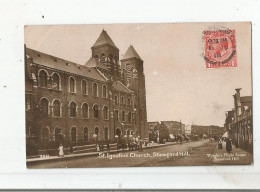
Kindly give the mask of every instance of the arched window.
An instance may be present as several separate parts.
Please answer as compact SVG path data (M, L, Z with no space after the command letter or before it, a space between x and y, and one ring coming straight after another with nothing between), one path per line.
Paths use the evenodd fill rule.
M75 102L71 102L70 105L70 117L76 117L77 113L76 110L77 106Z
M87 83L84 79L82 82L82 94L87 95L88 94L88 90Z
M99 139L99 128L97 126L95 129L95 134L97 135L97 139Z
M115 109L114 114L115 121L118 121L119 117L118 119L118 110L116 110Z
M40 80L40 87L47 87L47 81L48 77L47 73L43 70L41 70L39 74Z
M114 96L115 100L115 104L118 104L118 96L116 95Z
M103 92L102 96L103 98L107 98L107 86L105 85L103 85L102 94Z
M122 95L121 100L121 104L124 104L124 97Z
M72 128L71 129L71 142L76 142L77 132L76 128L74 127Z
M125 111L122 111L122 121L125 121Z
M108 119L109 115L108 112L108 108L109 107L105 106L103 108L103 117L104 119Z
M131 122L132 122L132 113L130 111L128 114L128 121Z
M98 97L98 87L97 83L93 83L93 95L94 97Z
M42 100L41 98L40 105L42 115L47 116L48 116L49 112L49 101L45 98L43 98Z
M132 99L128 98L127 103L127 105L131 105L131 100Z
M70 82L69 80L70 84L70 88L69 86L70 89L69 89L71 93L75 93L76 91L76 83L74 78L72 77L70 77Z
M43 128L42 133L42 142L49 142L49 129L47 128Z
M86 126L83 131L83 135L84 139L83 137L84 141L88 141L88 128Z
M108 129L109 128L105 127L104 132L104 139L107 140L108 140Z
M58 74L56 73L54 73L53 76L53 89L58 90L60 90L60 78Z
M55 100L53 103L53 115L57 117L60 117L61 115L61 104L59 100Z
M88 104L84 103L82 106L82 114L83 118L87 118L90 116L88 115L89 111Z
M99 118L99 108L97 104L96 103L93 107L93 114L94 118L97 118L95 119Z
M105 63L105 54L103 52L101 55L101 61L104 65Z

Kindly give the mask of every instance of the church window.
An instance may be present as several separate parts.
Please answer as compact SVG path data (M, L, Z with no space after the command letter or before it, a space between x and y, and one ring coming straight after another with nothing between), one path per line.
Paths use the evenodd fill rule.
M54 73L53 76L53 89L60 90L60 78L58 74L56 73Z
M53 115L57 117L60 117L61 115L61 105L59 100L55 100L53 103Z
M89 111L87 102L86 104L85 102L82 106L82 114L83 118L88 118L88 113Z
M46 89L47 85L48 77L47 73L43 70L41 70L39 75L40 77L40 87L45 87Z
M71 117L75 118L77 114L77 106L75 102L71 102L70 105L70 117Z
M69 84L70 88L69 86L70 90L71 93L76 93L76 83L75 78L71 77L70 76Z
M99 108L97 104L96 103L93 107L93 117L96 119L100 118L99 117Z
M87 95L88 93L88 88L87 83L84 79L82 82L82 93L83 95Z
M102 93L103 97L103 98L107 98L107 86L105 85L103 85L103 95Z
M104 119L108 119L109 113L108 114L109 110L108 112L108 108L109 107L105 106L103 108L103 117Z
M98 87L97 83L93 83L93 95L94 97L98 97Z

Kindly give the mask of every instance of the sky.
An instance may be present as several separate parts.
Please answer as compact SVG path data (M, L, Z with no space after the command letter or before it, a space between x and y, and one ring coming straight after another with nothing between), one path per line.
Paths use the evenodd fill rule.
M146 83L147 121L164 121L168 120L181 121L187 125L195 124L198 125L216 125L223 126L225 119L225 111L231 110L234 106L233 96L236 88L242 88L241 92L241 96L252 95L251 74L251 27L250 23L235 23L188 23L166 24L132 24L88 25L57 25L25 26L25 43L27 47L58 57L80 64L84 64L91 56L91 48L104 28L120 51L119 55L121 59L128 48L132 44L144 62L144 70ZM203 31L211 28L221 29L226 28L235 30L236 35L237 67L226 69L206 69L206 63L203 58L204 50Z

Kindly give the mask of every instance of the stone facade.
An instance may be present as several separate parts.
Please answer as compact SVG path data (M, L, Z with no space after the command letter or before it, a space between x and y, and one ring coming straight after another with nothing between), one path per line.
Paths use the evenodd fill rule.
M26 126L27 146L31 149L43 149L55 147L58 143L62 143L66 146L73 145L81 145L98 142L100 140L113 142L116 135L119 137L130 136L144 138L148 138L148 133L146 109L145 78L143 71L143 61L131 45L121 61L121 67L119 64L119 50L105 31L103 30L96 42L92 47L92 58L87 61L84 66L25 47L25 83L26 105Z
M228 134L232 141L236 146L247 150L251 152L253 151L253 119L252 100L252 96L245 96L241 97L240 94L240 90L242 89L236 89L236 93L233 95L234 101L234 108L226 113L226 118L225 123L224 125L229 134Z
M201 139L203 136L203 135L208 137L209 138L217 138L215 139L222 137L222 136L225 132L225 131L224 127L221 127L213 125L208 126L196 125L191 125L191 135L196 135L200 137Z

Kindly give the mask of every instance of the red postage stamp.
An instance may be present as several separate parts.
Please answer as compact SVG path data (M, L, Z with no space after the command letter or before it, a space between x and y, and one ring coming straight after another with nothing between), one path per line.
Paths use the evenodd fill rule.
M224 30L207 30L203 32L204 36L205 46L205 53L204 58L206 62L206 68L218 68L237 67L236 50L236 43L235 30L230 30L226 29Z

